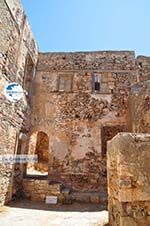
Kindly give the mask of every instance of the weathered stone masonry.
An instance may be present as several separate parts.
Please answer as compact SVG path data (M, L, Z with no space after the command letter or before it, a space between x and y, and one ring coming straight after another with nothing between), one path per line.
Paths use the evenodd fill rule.
M110 226L141 226L139 225L150 226L150 203L149 180L149 169L150 147L150 99L149 101L150 93L150 80L147 81L143 81L132 86L131 88L130 101L131 117L132 131L137 133L121 133L112 139L108 144L108 160L107 164L108 176L108 198L109 220Z
M132 109L131 113L131 117L132 127L133 132L139 132L146 133L150 132L150 80L145 81L147 82L141 82L136 84L132 86L131 90L131 94L130 98L131 106L130 108Z
M110 226L142 226L140 225L149 226L150 224L150 192L149 188L150 184L149 172L150 150L150 134L138 133L137 134L131 133L119 133L116 137L111 140L108 145L108 184L109 206L109 220Z
M112 139L118 132L149 132L149 85L148 80L150 80L150 58L142 56L135 58L134 52L130 51L108 51L65 53L38 53L38 48L23 10L18 0L0 0L0 7L0 118L1 122L0 133L0 154L38 154L39 161L33 165L0 165L0 203L3 204L14 196L25 196L35 200L45 200L46 195L57 195L60 202L69 201L99 202L102 204L106 203L107 195L107 174L106 163L107 141ZM10 82L17 82L21 84L25 91L24 99L16 103L9 102L3 95L3 87Z
M5 0L1 0L0 3L0 124L1 122L0 131L0 154L15 154L19 137L23 136L20 134L24 127L23 122L25 118L29 109L29 103L27 102L28 96L27 94L22 100L16 103L11 103L5 98L3 94L3 90L5 85L11 82L17 82L21 84L26 91L25 82L25 64L27 67L27 59L31 58L34 66L36 65L37 57L38 56L37 45L34 38L27 20L19 1ZM14 166L7 164L0 164L0 203L4 203L6 199L10 199L12 192L12 176L13 172L12 167Z
M49 177L53 176L55 179L65 181L72 186L74 190L81 191L93 191L106 190L106 166L105 156L102 156L101 135L103 128L108 127L113 127L112 138L121 128L128 129L128 91L130 84L137 80L134 77L134 54L129 52L107 52L96 52L98 53L47 54L40 54L38 62L35 80L35 94L33 97L33 107L31 117L31 134L37 131L42 131L48 133L50 144L50 153L53 159L53 168L49 173ZM92 89L92 78L95 74L101 77L102 82L101 87L101 93L95 93ZM68 84L64 87L60 87L64 81L67 79ZM121 108L120 102L124 104Z
M64 188L68 188L73 192L79 192L83 195L88 192L93 193L97 193L100 202L102 196L106 196L107 187L106 153L107 141L113 138L118 132L127 131L131 131L132 127L130 113L130 90L132 85L142 80L146 80L148 76L141 72L140 77L138 64L142 65L141 61L136 62L133 52L125 51L103 52L55 53L40 53L39 55L34 84L34 92L32 98L32 112L30 116L29 135L29 145L28 149L31 154L35 153L37 134L42 131L49 137L49 162L48 179L50 182L62 184ZM100 80L100 91L95 91L93 82L96 75ZM28 179L24 179L26 193L29 193L34 199L34 186L28 190L26 184Z

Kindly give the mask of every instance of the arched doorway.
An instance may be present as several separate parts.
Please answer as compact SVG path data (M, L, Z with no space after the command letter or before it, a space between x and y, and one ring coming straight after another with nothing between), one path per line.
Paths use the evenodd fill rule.
M34 163L28 163L27 166L26 174L29 175L48 175L49 156L49 139L48 135L44 132L42 130L31 135L29 142L29 149L28 154L31 155L37 155L38 159L38 161Z

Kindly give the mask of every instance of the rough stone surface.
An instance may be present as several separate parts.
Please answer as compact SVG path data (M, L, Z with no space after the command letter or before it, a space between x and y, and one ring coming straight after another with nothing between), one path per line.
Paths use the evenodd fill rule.
M129 122L128 98L130 87L137 80L134 73L135 61L133 52L121 52L68 53L39 54L39 58L35 77L34 88L34 93L32 97L32 107L29 128L29 153L33 154L35 149L37 133L41 131L45 132L49 138L49 151L50 165L48 173L50 180L53 179L71 187L73 191L86 192L106 192L106 160L105 156L106 142L121 131L128 131L130 127ZM99 93L95 93L93 89L92 80L95 74L101 78L101 88Z
M0 155L5 154L14 154L16 151L16 138L23 127L23 122L25 117L27 117L27 110L29 107L26 96L24 95L23 99L16 103L13 103L7 100L4 95L3 92L5 85L11 82L17 82L24 87L25 75L25 68L26 60L28 53L32 57L33 63L36 64L38 52L37 49L37 45L34 38L27 20L21 5L19 1L7 0L1 0L0 3L0 125ZM0 164L0 204L4 204L6 200L11 198L12 190L12 179L14 168L14 166L7 164ZM20 179L18 179L18 183L20 184ZM17 185L17 180L14 184Z
M107 194L104 192L71 192L71 190L63 187L63 185L57 183L49 184L47 180L35 179L29 178L25 178L23 181L23 191L24 197L30 200L37 201L44 201L45 203L46 197L47 196L57 196L58 200L59 203L70 204L74 202L85 203L93 203L97 204L100 203L103 207L107 208Z
M149 165L150 157L150 134L120 133L114 138L108 142L108 177L109 215L110 226L127 226L131 225L140 226L142 225L149 226L150 193L149 186L150 188L150 180L149 175L150 169Z
M44 200L46 194L57 194L61 201L69 202L73 199L87 202L106 203L107 193L107 172L106 163L107 141L110 140L119 132L127 131L132 132L149 132L149 92L150 68L150 58L142 56L135 58L134 51L107 51L87 52L65 53L38 53L37 45L22 7L19 0L0 0L0 7L0 120L1 124L0 129L0 154L38 154L38 163L30 164L0 165L0 203L2 204L13 197L31 196L35 200ZM24 87L24 96L18 103L12 103L7 100L3 94L4 86L10 82L18 82ZM119 181L130 186L130 179L125 182ZM28 178L28 173L33 175Z
M132 111L131 112L132 130L134 132L139 132L143 133L150 132L150 80L142 82L141 82L134 85L133 86L131 89L131 98L130 96L131 102L131 107Z

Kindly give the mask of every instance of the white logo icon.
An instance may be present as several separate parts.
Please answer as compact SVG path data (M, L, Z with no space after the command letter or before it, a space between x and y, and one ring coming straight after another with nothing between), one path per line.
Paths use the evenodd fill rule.
M23 93L23 89L21 85L17 83L10 83L6 85L4 89L4 94L7 99L12 102L16 102L20 100L23 96L24 92Z

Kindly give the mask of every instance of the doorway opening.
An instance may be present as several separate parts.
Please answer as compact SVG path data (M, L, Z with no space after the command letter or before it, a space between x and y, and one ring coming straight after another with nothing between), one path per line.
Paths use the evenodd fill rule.
M101 128L101 135L102 145L102 149L101 151L103 156L106 156L107 150L107 141L109 141L110 140L120 132L124 132L127 131L126 126L122 125L118 125L114 126L105 126Z
M37 155L37 161L33 163L28 163L27 166L26 174L32 176L46 176L48 175L49 163L49 139L48 135L44 132L41 131L37 133L31 135L29 143L29 150L28 154L31 155Z

